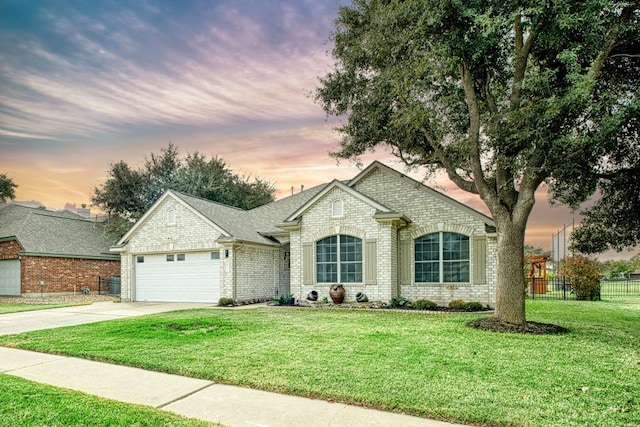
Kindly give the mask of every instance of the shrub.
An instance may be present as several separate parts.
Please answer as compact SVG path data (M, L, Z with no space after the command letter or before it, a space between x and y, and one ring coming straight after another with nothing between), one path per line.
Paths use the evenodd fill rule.
M234 304L234 300L231 298L225 297L221 297L220 299L219 297L218 304L220 306L233 306Z
M471 302L467 303L464 305L464 309L467 311L479 311L483 310L484 307L483 306L481 303L476 301L477 302Z
M432 301L423 299L421 300L417 300L413 303L413 307L418 310L432 310L437 308L438 304Z
M453 300L449 302L448 307L452 309L458 309L462 310L466 309L466 303L464 300L460 299L458 300Z
M412 306L412 302L404 297L398 296L399 297L392 298L389 302L389 307L392 308L409 308Z
M286 293L276 297L275 297L271 299L271 304L269 305L293 305L295 301L294 295L290 293Z
M571 284L572 289L575 293L577 300L595 300L599 299L599 275L597 262L590 258L583 256L575 256L566 259L561 268L561 273Z

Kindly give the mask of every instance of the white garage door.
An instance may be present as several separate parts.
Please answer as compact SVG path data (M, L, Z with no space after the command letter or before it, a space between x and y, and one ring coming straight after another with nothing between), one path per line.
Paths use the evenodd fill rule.
M20 279L20 260L0 260L0 295L11 296L21 296Z
M196 253L173 253L169 254L137 256L134 260L136 272L136 301L185 302L208 302L217 303L220 297L220 261L218 252L198 252Z

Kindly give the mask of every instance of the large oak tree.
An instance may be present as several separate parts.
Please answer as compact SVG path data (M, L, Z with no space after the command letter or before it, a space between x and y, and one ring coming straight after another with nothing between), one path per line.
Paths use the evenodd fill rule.
M383 144L408 165L431 171L442 169L459 188L479 195L491 212L497 227L497 282L496 319L505 322L525 325L523 254L525 227L535 202L535 192L545 181L552 189L552 196L562 202L578 204L592 194L615 160L611 155L620 143L638 147L637 135L621 131L637 115L640 60L638 56L639 20L638 2L598 0L474 1L434 0L354 0L350 7L341 7L333 34L335 66L321 79L314 96L328 115L344 118L338 129L344 137L334 157L352 159ZM623 162L608 173L625 170Z

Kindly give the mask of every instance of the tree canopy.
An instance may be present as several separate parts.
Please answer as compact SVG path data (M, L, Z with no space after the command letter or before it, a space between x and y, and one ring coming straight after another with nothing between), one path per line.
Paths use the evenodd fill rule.
M18 186L14 183L12 179L5 174L0 174L0 202L4 203L8 200L11 200L15 199L15 190Z
M174 144L170 144L159 153L152 153L141 168L135 168L122 161L111 165L107 179L101 187L95 187L91 202L105 211L111 217L106 229L106 234L114 240L119 239L149 208L166 190L171 189L209 200L244 209L250 209L274 201L274 187L272 183L258 178L251 180L250 177L238 175L228 168L223 160L217 157L207 159L205 155L195 152L181 158Z
M354 0L352 6L340 8L333 35L335 66L320 81L314 96L328 115L345 118L338 128L343 137L334 157L352 159L383 144L411 167L422 167L428 173L442 168L457 187L480 196L496 221L498 258L496 317L504 322L525 323L524 288L522 277L524 234L538 187L547 182L554 200L579 206L599 187L607 194L603 179L609 178L613 190L619 188L614 178L631 172L623 146L638 148L637 127L633 122L639 107L640 58L638 54L640 32L638 4L625 1L593 0L578 2L568 0L503 2L490 0L461 2L450 0Z

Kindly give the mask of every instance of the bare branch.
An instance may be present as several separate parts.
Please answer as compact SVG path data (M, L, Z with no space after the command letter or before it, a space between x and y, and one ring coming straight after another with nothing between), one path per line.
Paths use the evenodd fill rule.
M420 129L429 144L433 150L440 164L445 170L449 178L460 188L466 191L474 194L478 194L478 191L473 181L468 181L457 172L455 167L452 165L442 147L431 135L423 126Z
M635 58L640 58L640 54L616 54L608 56L608 58L622 57Z
M528 58L538 34L537 30L532 28L528 38L524 42L523 37L523 31L520 14L518 12L514 20L516 58L514 66L514 79L512 89L509 100L511 110L517 109L519 105L522 86L527 67ZM545 22L543 17L538 25L541 25Z
M470 146L469 151L469 157L471 168L478 194L483 198L488 197L495 198L495 193L492 193L486 180L483 171L480 156L480 114L472 78L471 73L468 67L465 63L460 63L459 68L460 76L462 81L470 120L468 134Z
M624 7L621 13L619 24L613 27L609 33L607 38L604 43L600 52L589 71L589 73L594 80L598 78L606 61L614 47L617 40L621 25L632 17L634 9L633 7Z

